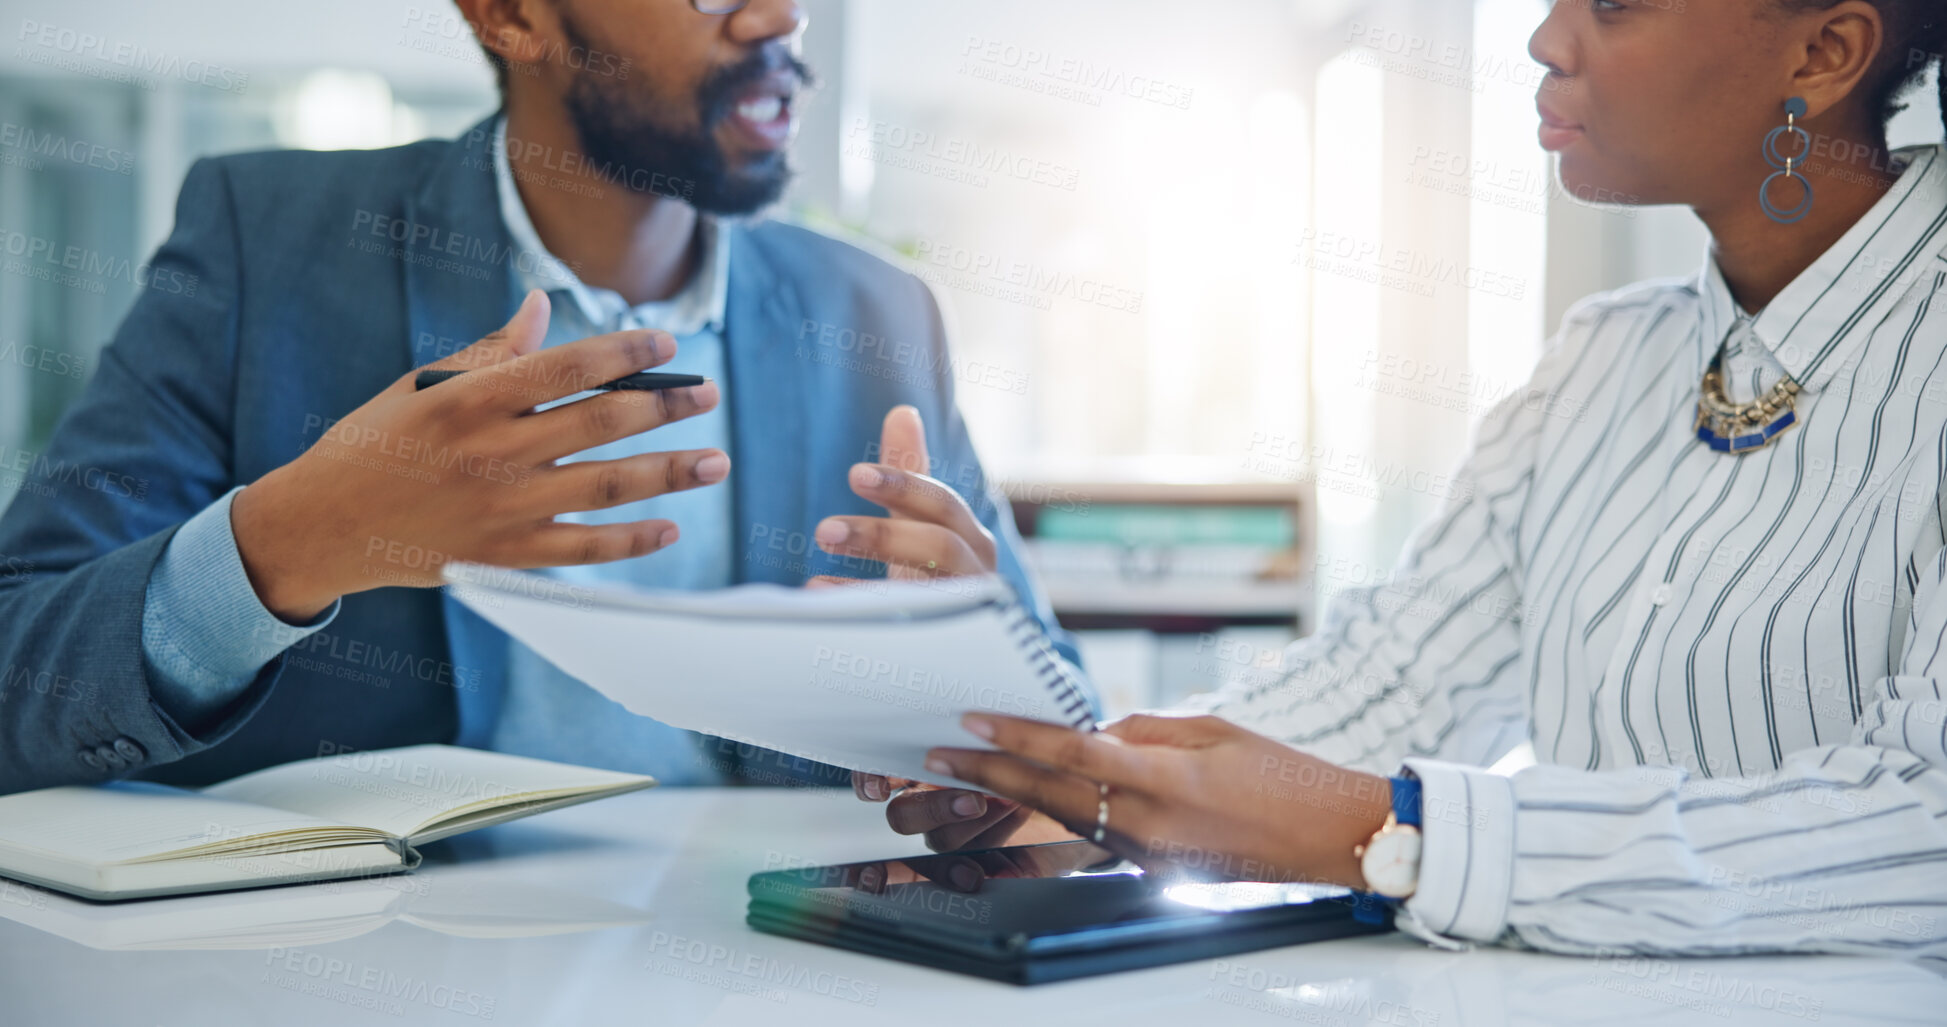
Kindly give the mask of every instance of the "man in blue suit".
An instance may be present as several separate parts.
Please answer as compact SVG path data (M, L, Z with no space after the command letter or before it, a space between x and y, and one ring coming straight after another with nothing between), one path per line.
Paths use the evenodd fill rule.
M861 576L1000 572L1054 631L952 400L968 369L949 360L938 307L918 279L858 249L789 225L736 220L775 201L787 180L793 104L806 73L793 53L805 19L792 0L458 0L501 74L504 111L458 139L373 152L251 154L200 161L184 180L174 233L154 257L152 282L103 354L98 372L0 522L0 552L31 562L32 573L0 576L0 792L134 776L195 785L323 752L445 741L652 773L670 782L844 781L830 769L687 734L626 713L433 589L449 560L541 569L563 582L692 588ZM709 376L713 384L666 393L592 393L587 387L651 366ZM467 375L417 392L412 372L426 366L470 369Z

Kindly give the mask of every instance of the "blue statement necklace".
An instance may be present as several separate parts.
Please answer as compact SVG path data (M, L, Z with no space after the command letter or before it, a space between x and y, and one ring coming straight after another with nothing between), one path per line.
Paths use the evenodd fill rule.
M1697 438L1714 450L1739 455L1763 448L1798 422L1794 399L1802 387L1788 375L1783 376L1765 393L1749 403L1737 404L1729 399L1724 386L1720 353L1703 375L1694 426Z

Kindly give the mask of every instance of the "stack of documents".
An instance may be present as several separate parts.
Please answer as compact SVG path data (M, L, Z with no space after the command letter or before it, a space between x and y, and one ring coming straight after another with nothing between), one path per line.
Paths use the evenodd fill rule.
M1079 674L1051 649L1042 630L999 578L963 578L914 583L879 582L811 590L752 584L709 593L640 591L569 585L542 575L471 565L450 565L445 573L458 599L562 669L637 714L669 724L842 767L942 784L953 784L923 769L924 754L932 747L986 748L957 724L965 711L995 712L1088 729L1094 719Z

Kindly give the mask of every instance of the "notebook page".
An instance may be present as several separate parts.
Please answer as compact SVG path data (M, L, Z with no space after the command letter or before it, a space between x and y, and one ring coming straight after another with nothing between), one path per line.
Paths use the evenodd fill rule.
M911 620L717 617L706 612L731 601L720 593L684 612L522 588L486 589L476 584L455 584L453 595L563 669L632 711L670 724L839 766L946 784L923 768L924 753L934 746L989 747L957 724L962 712L982 710L1076 725L1087 723L1086 703L1057 687L1029 654L1017 614L990 601L944 615ZM826 594L845 602L845 588L796 593L799 605L815 606ZM922 586L893 586L927 595L941 590ZM674 605L675 600L657 596L658 605Z
M333 831L337 825L314 816L261 807L198 793L144 783L119 783L102 786L53 788L0 797L0 849L34 850L86 865L133 861L181 850L263 834L296 831Z
M422 827L469 806L519 805L521 797L592 792L640 787L648 778L447 745L422 745L402 748L347 753L268 768L203 790L206 794L374 829L399 838L411 838Z

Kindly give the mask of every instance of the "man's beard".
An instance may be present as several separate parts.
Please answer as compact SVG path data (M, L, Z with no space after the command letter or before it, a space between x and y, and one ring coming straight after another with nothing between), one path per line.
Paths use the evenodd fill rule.
M615 172L605 177L638 192L672 196L703 212L724 215L750 214L776 202L794 174L786 148L759 155L740 168L732 168L713 132L732 113L740 91L779 68L790 68L807 84L811 79L809 69L779 44L756 51L742 61L716 70L696 89L697 129L673 130L664 125L630 83L585 69L576 74L565 101L588 160ZM564 17L563 30L571 43L591 53L577 28Z

